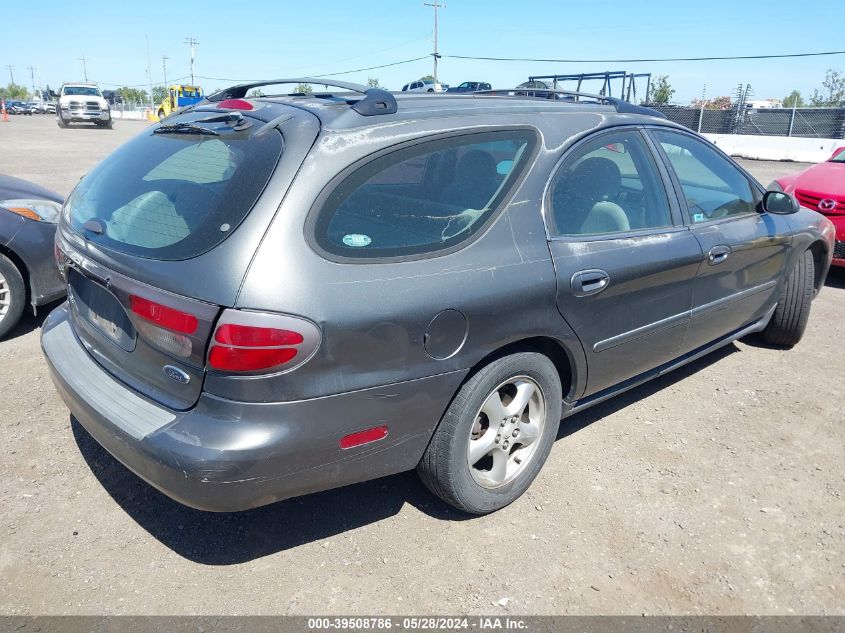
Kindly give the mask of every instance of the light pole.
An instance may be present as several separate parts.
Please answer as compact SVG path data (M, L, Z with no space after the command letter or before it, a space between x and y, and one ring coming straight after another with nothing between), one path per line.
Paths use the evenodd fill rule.
M166 61L170 58L166 57L168 56L162 55L163 68L164 76L164 83L165 89L167 88L166 67Z
M80 58L77 60L82 61L83 65L84 76L84 80L87 84L88 80L87 71L87 59L84 55Z

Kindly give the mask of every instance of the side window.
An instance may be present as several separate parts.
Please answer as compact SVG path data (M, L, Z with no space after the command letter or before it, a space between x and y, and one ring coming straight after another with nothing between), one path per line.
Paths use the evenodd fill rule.
M324 251L340 256L354 258L396 257L441 251L464 241L475 235L501 205L526 167L537 137L529 131L509 131L465 135L421 143L381 155L347 176L325 199L314 220L314 240Z
M402 87L402 91L407 91L409 87L408 84L406 84Z
M651 153L639 131L629 130L600 135L581 144L566 159L553 179L550 192L550 213L547 219L551 233L561 236L597 235L670 226L672 222L668 198Z
M705 143L688 135L662 130L656 130L651 132L662 147L680 182L692 222L697 223L744 214L756 213L756 201L750 183L743 173L716 151Z

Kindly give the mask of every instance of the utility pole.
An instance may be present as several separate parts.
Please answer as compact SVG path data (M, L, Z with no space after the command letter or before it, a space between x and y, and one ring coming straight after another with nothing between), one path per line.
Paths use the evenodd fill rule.
M434 0L432 3L424 2L424 6L428 6L434 8L434 51L432 54L434 62L433 65L433 74L434 82L438 83L438 60L440 57L438 50L438 8L445 8L446 4L440 4L438 0Z
M82 61L83 65L84 76L84 80L87 84L88 80L87 71L87 60L83 53L83 57L77 59L80 61Z
M147 34L145 34L146 47L147 59L147 66L146 68L148 81L149 93L149 100L150 108L153 108L152 90L151 71L150 60L149 43L149 39Z
M200 44L194 37L188 37L183 41L190 46L190 65L191 81L191 85L195 85L194 82L194 69L195 47Z
M35 86L34 74L35 68L31 66L26 67L30 70L31 76L31 81L33 92L33 99L35 96L36 89Z
M166 57L168 56L162 55L163 68L164 76L164 82L165 90L167 87L166 66L166 61L170 58Z
M10 74L10 79L12 84L14 84L14 80L13 73L14 66L10 65L6 65L6 66L9 70Z

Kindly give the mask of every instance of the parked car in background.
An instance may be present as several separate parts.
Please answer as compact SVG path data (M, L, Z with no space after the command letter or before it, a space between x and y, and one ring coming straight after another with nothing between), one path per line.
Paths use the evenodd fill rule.
M845 267L845 144L835 150L827 161L813 166L797 174L780 178L771 183L770 188L780 190L795 196L802 206L812 209L828 217L836 228L836 238L833 257L833 266Z
M453 87L448 88L447 92L452 93L461 93L476 92L486 90L491 90L491 84L485 82L467 81Z
M0 175L0 340L17 323L28 303L33 309L65 296L65 285L55 260L54 247L55 230L63 199L57 194L35 184L9 176Z
M124 465L178 501L204 510L233 511L415 468L430 491L462 511L482 515L518 499L538 474L556 439L560 419L687 363L739 338L759 331L768 343L788 347L801 340L814 297L827 275L833 244L832 223L782 192L767 190L709 141L643 107L607 99L573 103L527 97L402 94L322 79L299 78L235 85L154 125L119 148L83 178L65 204L56 239L57 255L69 284L69 301L52 312L42 328L42 346L58 391L80 424ZM278 84L329 83L339 94L246 97L250 91Z
M6 107L8 114L23 115L27 115L31 116L32 112L31 108L24 102L20 101L6 101Z
M93 84L62 84L59 101L57 108L57 123L60 128L66 128L70 123L81 122L92 122L100 127L113 128L113 123L109 103L105 99L97 86Z
M44 108L45 113L50 114L55 114L57 108L56 103L52 102L47 102L49 103L45 103Z
M419 92L436 93L445 92L448 88L447 84L437 83L432 80L427 79L423 80L422 79L417 81L406 84L402 88L402 92Z

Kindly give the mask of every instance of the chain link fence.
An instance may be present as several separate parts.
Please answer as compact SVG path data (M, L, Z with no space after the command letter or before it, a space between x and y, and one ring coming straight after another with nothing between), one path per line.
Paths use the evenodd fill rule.
M709 110L689 107L653 106L654 109L666 115L669 120L701 133L788 136L812 138L845 138L845 108L750 109Z

